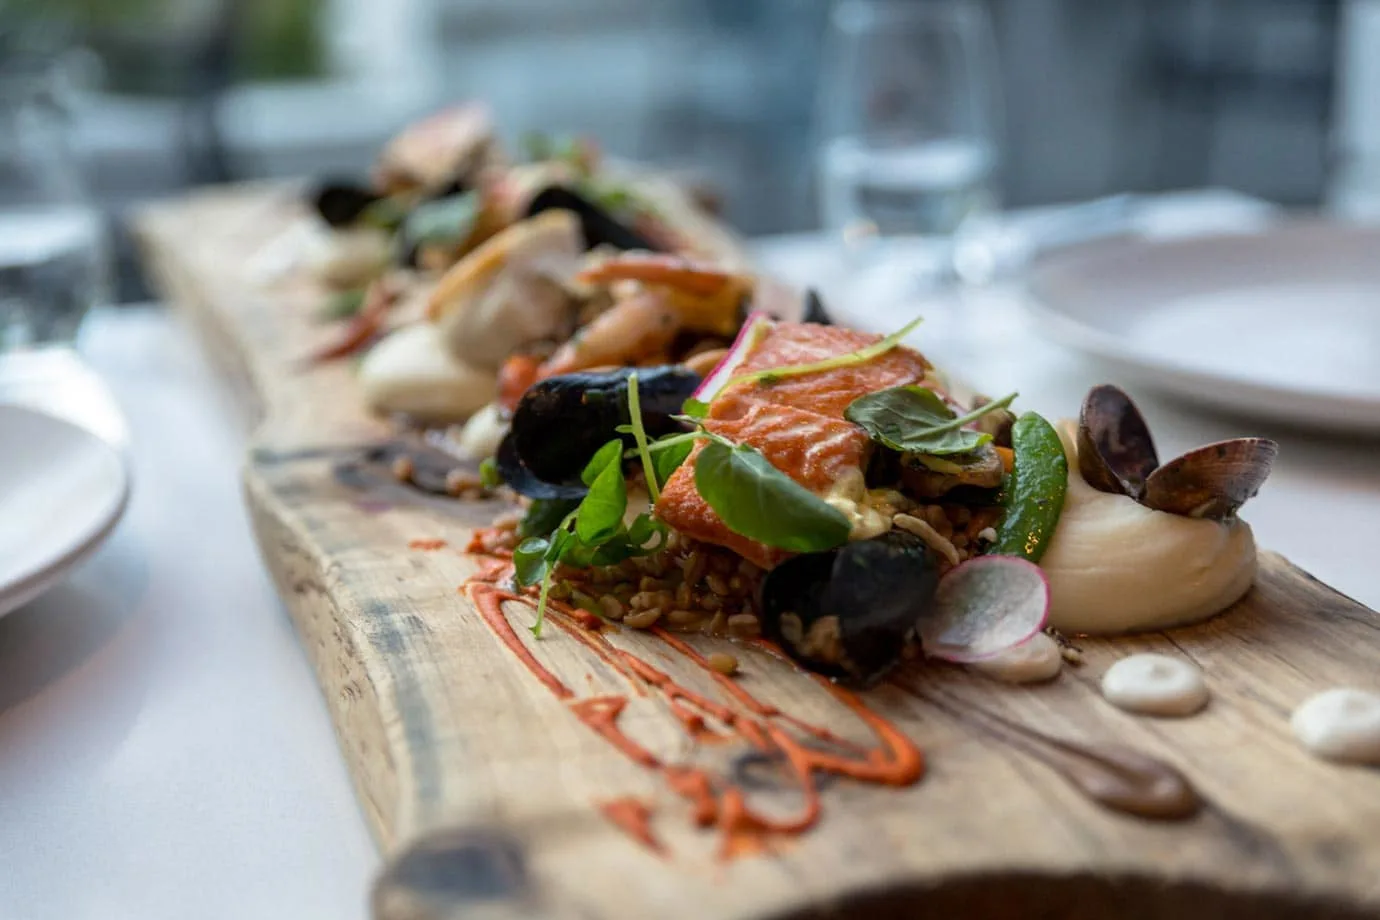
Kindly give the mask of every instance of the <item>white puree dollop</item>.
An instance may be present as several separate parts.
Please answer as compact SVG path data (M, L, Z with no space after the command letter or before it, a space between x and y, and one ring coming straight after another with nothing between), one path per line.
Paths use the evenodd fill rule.
M1297 738L1311 752L1319 757L1339 762L1380 764L1380 694L1349 688L1336 688L1314 695L1296 709L1291 719L1291 726Z
M970 663L969 667L987 676L1000 681L1012 683L1035 683L1051 680L1059 674L1062 667L1062 655L1058 643L1046 633L1039 632L1021 644L1007 649L991 657Z
M1190 662L1160 654L1141 652L1115 662L1102 677L1101 686L1104 698L1114 705L1127 711L1160 716L1186 716L1201 710L1208 703L1208 691L1200 670Z
M1103 635L1163 629L1204 620L1230 606L1251 588L1256 569L1256 551L1250 526L1238 519L1228 523L1184 517L1146 508L1129 497L1101 492L1088 485L1078 471L1074 422L1062 422L1059 427L1070 467L1067 497L1058 525L1040 564L1050 582L1051 600L1049 624L1064 632Z

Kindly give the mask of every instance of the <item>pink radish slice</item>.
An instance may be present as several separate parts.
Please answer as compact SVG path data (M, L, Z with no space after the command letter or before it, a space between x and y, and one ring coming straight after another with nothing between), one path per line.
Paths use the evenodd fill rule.
M1029 561L1010 556L992 555L974 558L954 568L940 580L931 611L921 622L918 630L924 652L927 656L960 663L986 659L1026 641L1045 625L1049 608L1049 585L1041 569Z
M748 315L727 354L703 380L691 397L703 403L709 403L732 378L754 348L772 327L774 321L767 313L755 311Z

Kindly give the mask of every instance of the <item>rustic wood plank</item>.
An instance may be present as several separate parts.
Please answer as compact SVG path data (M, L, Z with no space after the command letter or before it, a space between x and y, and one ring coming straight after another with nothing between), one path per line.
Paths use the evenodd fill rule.
M364 495L334 477L336 450L382 438L387 428L362 412L347 365L305 370L297 360L322 334L308 318L318 295L306 284L260 289L244 268L255 251L297 213L291 195L278 188L231 188L148 209L138 222L147 257L168 299L200 327L256 426L245 471L246 492L260 546L317 671L366 814L388 862L376 892L375 913L386 920L457 916L757 918L843 910L871 917L1380 917L1380 772L1318 763L1298 748L1288 732L1288 713L1306 696L1336 682L1375 686L1380 617L1266 553L1255 590L1228 613L1202 626L1125 640L1084 642L1085 664L1045 686L1015 689L948 666L913 669L866 696L871 708L898 723L925 751L929 770L921 783L899 790L841 780L828 784L820 825L767 855L721 862L715 832L694 827L687 804L580 722L513 657L458 590L476 565L457 550L497 507L411 500L401 486ZM979 710L1072 740L1124 742L1179 766L1212 804L1189 823L1153 823L1093 806L1046 766L980 729ZM1142 649L1186 656L1202 664L1214 697L1205 714L1179 721L1133 718L1100 700L1096 680L1113 660ZM836 699L808 677L761 652L739 648L743 686L763 700L859 740L867 735ZM629 691L614 667L562 631L524 646L581 697ZM665 758L696 756L657 695L633 696L623 719L633 737ZM606 821L597 804L632 793L657 806L653 826L667 853L655 854ZM709 678L652 636L623 629L609 639L709 694ZM425 553L408 547L417 538L445 540L447 547Z

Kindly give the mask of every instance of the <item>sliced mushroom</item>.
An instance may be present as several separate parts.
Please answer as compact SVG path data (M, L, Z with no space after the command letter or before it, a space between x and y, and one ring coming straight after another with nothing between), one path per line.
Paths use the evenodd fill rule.
M1146 480L1159 464L1154 442L1142 415L1126 393L1113 385L1100 385L1090 390L1083 403L1078 432L1078 454L1080 471L1087 482L1100 491L1115 493L1123 492L1138 499L1144 490Z
M1277 442L1262 438L1239 438L1207 445L1188 452L1153 471L1146 480L1141 502L1148 507L1184 516L1217 520L1230 518L1247 501L1256 495L1269 474L1278 450Z
M582 247L578 218L569 211L553 210L513 225L493 237L452 267L439 281L429 303L429 314L438 324L451 351L460 359L478 368L496 371L505 359L522 346L541 340L564 339L571 330L576 303L562 282L573 275Z
M907 455L902 458L901 478L908 492L920 498L937 498L958 487L993 488L1001 485L1004 469L1000 456L989 442L968 454L943 457L924 455Z

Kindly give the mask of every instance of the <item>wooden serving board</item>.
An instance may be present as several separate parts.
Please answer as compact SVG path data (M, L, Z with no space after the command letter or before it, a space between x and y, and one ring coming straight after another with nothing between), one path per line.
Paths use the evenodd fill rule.
M914 667L864 697L869 710L894 723L925 753L925 777L905 788L823 777L821 817L809 832L776 838L758 854L722 859L723 835L693 823L691 803L572 714L579 701L602 696L628 699L618 724L665 764L712 763L738 777L768 812L792 813L800 792L780 779L779 764L752 762L747 744L695 744L661 692L634 688L611 660L559 627L538 642L525 638L530 612L507 606L520 647L571 692L560 699L457 591L477 565L457 549L502 506L419 499L398 484L360 492L334 475L341 451L385 438L390 429L362 412L348 362L305 371L297 359L324 335L309 317L319 297L305 285L264 289L246 270L252 255L298 213L283 190L240 187L151 208L138 221L149 262L169 301L203 330L208 355L222 363L256 420L243 479L260 546L319 675L360 800L387 861L373 895L375 915L390 920L449 917L748 918L822 915L884 917L1380 917L1380 771L1325 765L1301 751L1288 730L1289 713L1304 697L1334 684L1377 685L1380 618L1274 555L1264 554L1256 588L1232 610L1202 626L1122 640L1081 642L1085 663L1048 685L1012 688L950 666ZM1178 766L1210 803L1196 818L1176 823L1131 818L1094 805L1026 747L1002 743L990 730L993 717L1073 741L1122 743ZM1112 708L1097 694L1098 677L1117 658L1145 649L1189 658L1202 665L1214 696L1204 714L1183 720L1140 719ZM867 726L816 680L762 651L698 637L694 649L731 648L743 664L738 684L759 700L860 743L872 743ZM620 628L599 635L713 699L737 705L704 670L654 636ZM609 819L603 806L630 798L652 809L653 850ZM409 548L417 540L446 541L442 549Z

